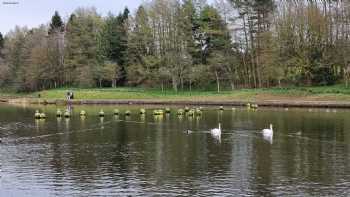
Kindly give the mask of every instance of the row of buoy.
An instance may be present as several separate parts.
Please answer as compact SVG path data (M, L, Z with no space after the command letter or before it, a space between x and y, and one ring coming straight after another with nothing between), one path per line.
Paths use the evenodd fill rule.
M194 109L184 108L186 109L178 109L176 114L178 115L182 115L187 114L190 116L199 115L203 114L200 108ZM165 114L169 114L171 113L171 109L169 108L164 109L166 110L159 109L153 110L153 115L160 116ZM59 108L56 112L56 117L64 117L68 118L71 117L71 114L69 110L65 110L63 113ZM38 109L33 116L37 119L46 119L46 114L42 112L41 114ZM104 117L105 116L105 112L101 109L98 113L98 114L100 117ZM142 108L141 110L140 108L139 114L143 115L146 114L146 109ZM114 109L113 114L115 115L119 115L121 114L119 110L120 109ZM84 117L87 115L86 111L82 110L79 115L82 117ZM133 113L129 110L124 111L124 115L129 116Z
M247 108L256 109L258 108L258 104L254 104L248 103L246 104Z
M194 108L190 108L186 106L186 107L177 110L176 114L180 116L185 114L189 116L198 116L202 115L202 107ZM172 109L168 108L163 109L159 109L153 110L153 115L160 116L166 114L170 114ZM64 112L59 109L56 112L56 117L64 117L68 118L71 117L71 113L69 110L65 110ZM34 117L37 119L44 119L46 118L46 114L42 112L41 114L39 111L40 110L36 110ZM114 115L120 115L121 113L122 112L118 109L114 109L113 112ZM143 115L146 114L146 109L142 108L139 110L139 114ZM103 117L105 116L105 112L101 109L98 113L98 116ZM123 115L129 116L133 113L129 110L125 110ZM82 110L79 115L84 118L87 114L85 110ZM250 108L256 108L259 107L255 104L249 104L249 103L246 105ZM218 110L223 111L224 110L224 106L220 106ZM232 108L233 111L237 108Z
M56 117L63 117L63 116L67 118L69 118L71 115L71 113L67 110L66 109L63 113L59 108L56 113ZM83 113L84 113L84 111L80 112Z
M40 113L39 110L36 110L34 117L35 115L35 119L46 119L46 114L44 113Z

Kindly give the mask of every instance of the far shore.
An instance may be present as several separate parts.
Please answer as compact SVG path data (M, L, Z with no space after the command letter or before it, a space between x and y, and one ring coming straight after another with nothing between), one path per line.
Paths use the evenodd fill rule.
M223 91L219 93L215 91L184 91L180 92L166 91L162 91L155 89L127 88L107 88L79 89L75 88L69 89L56 89L48 90L26 94L22 94L14 93L10 94L0 93L0 103L21 104L65 105L69 104L78 105L95 105L99 104L104 105L180 105L184 106L188 105L199 106L245 106L249 103L256 104L261 107L301 107L324 108L350 108L350 89L342 85L336 85L334 86L308 87L276 88L256 89L243 89L231 91ZM66 100L66 94L68 90L74 92L74 100Z
M247 106L247 104L256 104L260 107L281 107L285 108L292 107L299 107L322 108L350 108L350 101L320 101L280 100L251 101L235 100L210 101L200 100L197 101L193 100L163 100L141 99L75 99L71 100L59 99L44 99L22 98L18 98L14 99L0 99L0 102L4 103L13 104L22 104L45 105L163 105L204 106L223 106L228 107L243 106Z

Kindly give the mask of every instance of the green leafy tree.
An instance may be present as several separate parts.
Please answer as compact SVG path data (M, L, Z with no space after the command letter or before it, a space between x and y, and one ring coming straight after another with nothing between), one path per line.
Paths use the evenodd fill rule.
M99 77L95 71L99 69L98 66L100 66L99 62L98 53L98 47L99 45L98 40L100 30L101 32L102 21L100 16L96 12L95 8L86 9L80 8L75 11L74 15L71 15L67 25L66 32L66 42L67 40L65 51L65 69L66 81L82 87L91 87L95 85Z
M231 42L231 38L226 25L219 13L218 10L210 6L205 6L201 12L200 21L200 29L202 33L202 40L203 45L202 50L202 59L203 63L208 65L209 67L208 71L212 73L217 85L217 91L220 92L220 79L224 70L225 65L229 63L227 58L231 56L232 48Z
M154 48L152 30L150 26L150 22L148 14L146 10L143 6L140 6L137 11L135 17L129 20L131 28L129 29L128 38L128 48L127 52L128 60L128 66L127 70L128 82L131 85L140 85L146 81L151 80L150 75L151 72L155 72L153 66L147 63L147 59L152 57L154 54Z
M54 72L54 86L56 87L64 85L64 33L65 35L64 28L64 24L62 21L61 17L57 11L55 11L54 15L53 15L49 26L48 35L48 53L49 63L51 67Z
M49 34L51 34L57 32L63 32L64 30L64 24L61 17L57 11L56 10L53 16L52 16L49 30Z
M2 50L4 46L4 39L2 34L0 31L0 50ZM1 53L0 52L0 54L1 54Z
M105 21L101 34L102 49L104 56L105 60L116 63L114 65L120 65L116 69L116 73L118 73L117 81L113 80L112 86L114 87L118 84L119 85L125 85L127 77L126 68L127 64L128 36L128 25L129 11L126 7L123 12L116 16L109 14Z

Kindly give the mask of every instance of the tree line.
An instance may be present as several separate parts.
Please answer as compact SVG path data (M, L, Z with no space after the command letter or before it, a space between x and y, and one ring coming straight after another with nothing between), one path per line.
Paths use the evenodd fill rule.
M350 2L344 1L316 0L219 0L210 5L204 0L151 0L142 4L132 13L126 8L119 14L110 13L103 18L94 8L77 8L65 21L56 11L49 22L34 28L16 27L4 36L0 32L0 87L9 87L21 91L32 91L62 87L107 87L136 86L164 88L171 88L176 91L183 90L215 88L218 92L222 89L251 88L298 85L328 85L345 82L347 86L350 76L349 56L350 14Z

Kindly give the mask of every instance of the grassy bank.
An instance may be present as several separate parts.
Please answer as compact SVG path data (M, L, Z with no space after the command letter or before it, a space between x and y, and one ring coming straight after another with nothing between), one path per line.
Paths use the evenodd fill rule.
M342 85L338 85L334 86L310 87L273 88L249 89L243 89L232 91L223 91L219 93L215 91L183 91L175 92L170 90L164 91L153 89L129 88L119 88L87 89L72 89L75 94L75 99L142 99L149 100L147 99L166 100L191 100L206 101L210 100L223 101L232 100L253 101L276 100L294 100L317 101L350 101L350 89ZM54 89L23 95L9 94L6 96L33 97L37 97L39 93L43 99L64 99L67 89Z

